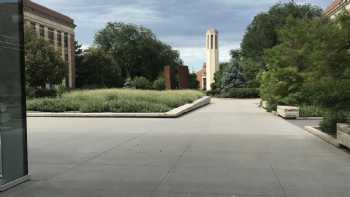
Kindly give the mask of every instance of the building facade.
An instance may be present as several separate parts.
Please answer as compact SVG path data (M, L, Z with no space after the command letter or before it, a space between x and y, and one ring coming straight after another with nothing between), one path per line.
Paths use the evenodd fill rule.
M197 80L199 83L199 89L202 90L206 90L206 64L204 64L202 69L200 70L196 73L197 79Z
M214 77L215 73L219 70L219 34L217 30L211 28L207 31L206 36L206 53L207 57L206 68L206 90L209 91L211 90L211 86L214 82Z
M350 12L350 0L333 0L333 2L327 8L325 11L325 15L333 19L339 14L345 11Z
M24 0L24 17L25 25L33 29L36 34L41 37L49 41L60 54L62 58L68 65L68 75L66 81L67 86L70 88L75 88L75 49L74 47L75 35L74 31L76 26L74 23L74 20L69 17L31 1L32 0Z

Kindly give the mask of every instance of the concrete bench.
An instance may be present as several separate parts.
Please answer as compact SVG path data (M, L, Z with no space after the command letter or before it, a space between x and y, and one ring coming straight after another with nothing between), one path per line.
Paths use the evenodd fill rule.
M350 148L350 125L348 124L337 124L337 138L340 144L346 147Z
M299 108L294 106L277 106L277 114L282 117L287 119L298 118L299 116Z

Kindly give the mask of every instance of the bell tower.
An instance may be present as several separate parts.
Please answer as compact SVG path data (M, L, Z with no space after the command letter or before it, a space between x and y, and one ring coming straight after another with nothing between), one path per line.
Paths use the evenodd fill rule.
M211 86L214 82L214 75L219 69L219 38L219 34L217 30L212 28L207 31L206 36L206 53L207 57L206 66L206 89L207 91L211 90Z

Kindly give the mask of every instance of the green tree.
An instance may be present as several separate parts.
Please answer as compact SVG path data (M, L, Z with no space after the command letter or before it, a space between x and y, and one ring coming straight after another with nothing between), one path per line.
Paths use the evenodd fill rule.
M181 65L182 61L179 56L179 53L171 48L170 46L165 44L158 40L152 31L146 28L132 24L116 23L108 23L106 27L95 35L95 42L96 46L111 54L114 61L121 67L123 79L132 78L139 76L147 77L150 80L155 80L159 75L165 65L170 65L174 66Z
M331 21L325 18L317 18L310 20L305 20L289 18L286 26L280 30L279 34L281 39L281 43L273 48L266 51L265 60L269 65L268 72L275 72L284 69L294 69L303 80L303 82L298 89L300 92L299 104L302 103L314 104L329 108L345 108L350 105L347 101L349 97L348 92L343 88L349 83L350 75L350 62L349 47L350 39L349 35L350 29L350 16L344 16L335 21ZM289 84L294 87L294 82ZM262 87L267 86L263 83ZM268 83L265 79L264 83Z
M254 67L260 67L264 68L265 64L263 57L265 49L269 49L277 45L281 42L278 35L279 30L284 27L287 22L287 18L290 17L302 19L308 19L321 16L323 11L318 7L313 6L309 5L300 5L295 3L292 1L288 3L280 3L270 8L268 12L259 14L255 17L251 24L248 26L246 34L245 34L241 45L242 55L244 59L250 59L250 66L253 61Z
M189 77L189 88L192 89L198 89L199 87L199 80L198 82L196 73L191 73Z
M77 67L76 74L77 72L77 87L82 88L92 88L113 87L121 87L123 84L123 80L121 76L121 70L117 63L115 62L110 54L99 48L90 48L79 58L82 58Z
M31 31L26 28L25 31L25 64L26 80L27 86L34 88L38 88L45 89L47 84L53 85L57 85L62 84L65 77L67 77L67 72L68 66L62 59L49 42L43 39L36 36L34 32Z
M241 88L246 86L246 79L242 71L241 60L241 54L239 50L232 50L231 53L231 58L230 62L226 63L222 63L220 66L220 70L216 73L215 74L215 82L213 85L213 90L218 93L228 91L229 89L236 88Z

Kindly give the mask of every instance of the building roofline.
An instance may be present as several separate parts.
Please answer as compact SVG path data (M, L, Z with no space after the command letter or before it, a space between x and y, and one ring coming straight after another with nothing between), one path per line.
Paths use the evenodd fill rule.
M30 0L23 0L24 6L24 11L39 15L46 18L49 17L49 19L61 24L69 26L73 28L77 27L76 26L73 19L54 10L48 8L32 1Z
M333 2L328 6L324 12L324 13L326 16L330 16L337 12L338 11L346 5L350 3L350 1L337 0L333 0Z

